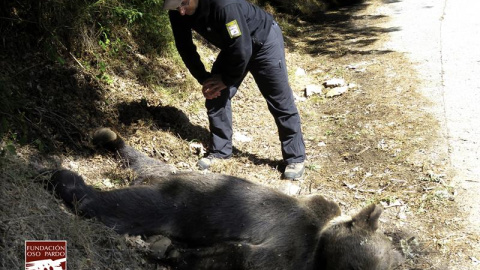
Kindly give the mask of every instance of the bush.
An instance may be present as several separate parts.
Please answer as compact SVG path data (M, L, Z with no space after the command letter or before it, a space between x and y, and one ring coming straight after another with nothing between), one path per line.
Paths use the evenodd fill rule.
M79 54L86 52L94 52L102 49L102 44L106 39L114 41L132 38L144 50L161 54L166 53L172 49L172 39L167 14L162 8L163 0L148 0L144 1L138 0L129 1L125 0L74 1L64 0L43 1L29 0L19 0L15 1L4 1L2 4L0 28L5 32L1 34L11 48L27 50L40 44L47 55L57 57L64 49ZM125 40L125 45L131 41Z

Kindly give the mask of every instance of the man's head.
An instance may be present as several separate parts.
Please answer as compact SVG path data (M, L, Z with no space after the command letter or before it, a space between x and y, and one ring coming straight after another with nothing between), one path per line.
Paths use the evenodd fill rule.
M168 10L175 10L179 7L181 6L182 0L165 0L164 2L163 9Z
M167 10L177 10L179 11L181 15L192 15L194 14L197 7L198 1L199 0L165 0L164 3L163 8Z

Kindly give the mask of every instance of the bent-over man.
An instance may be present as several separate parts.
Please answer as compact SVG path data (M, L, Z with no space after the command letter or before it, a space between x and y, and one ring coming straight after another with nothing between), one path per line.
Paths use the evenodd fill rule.
M302 134L300 117L294 101L293 92L289 85L285 57L283 36L279 26L274 20L272 15L245 0L165 0L164 9L169 9L169 16L177 49L187 68L202 86L202 92L206 99L205 104L207 111L211 136L210 150L207 156L199 160L198 165L201 169L208 169L215 160L231 158L232 152L232 123L231 100L247 73L251 73L267 103L269 109L275 120L278 130L283 159L287 165L284 174L285 179L298 179L304 174L305 148ZM211 72L207 72L194 45L192 37L192 29L221 50L212 68Z

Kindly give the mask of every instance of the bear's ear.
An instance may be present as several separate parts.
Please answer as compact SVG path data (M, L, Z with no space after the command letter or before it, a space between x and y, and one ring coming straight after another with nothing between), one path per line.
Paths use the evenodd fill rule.
M355 215L352 219L353 224L372 231L377 231L378 227L379 218L383 210L380 206L373 204L370 205L362 209L359 213Z

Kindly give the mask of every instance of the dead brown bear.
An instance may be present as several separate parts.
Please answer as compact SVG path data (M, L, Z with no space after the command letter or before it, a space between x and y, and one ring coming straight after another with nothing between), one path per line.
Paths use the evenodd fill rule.
M359 269L383 270L392 269L402 262L402 257L383 234L377 231L379 217L382 211L380 207L372 204L350 218L341 217L338 205L317 195L304 199L297 199L263 186L232 176L217 174L204 174L197 172L174 172L171 166L148 157L129 146L114 132L106 128L96 131L93 143L119 153L138 174L143 184L110 191L99 191L87 185L79 175L67 170L58 171L52 176L51 186L65 203L87 217L94 217L118 232L144 236L161 235L168 237L171 250L163 257L174 269L289 269L293 270L308 269L342 270ZM168 260L174 254L175 260Z

